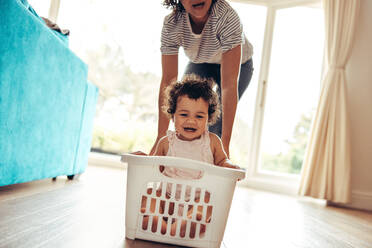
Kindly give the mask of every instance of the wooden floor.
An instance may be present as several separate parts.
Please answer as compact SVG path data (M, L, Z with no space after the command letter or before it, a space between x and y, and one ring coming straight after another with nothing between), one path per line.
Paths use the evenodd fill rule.
M0 248L66 247L78 248L85 247L144 248L177 247L138 240L133 241L124 239L124 217L126 170L117 168L89 166L87 170L79 179L70 182L63 176L54 181L50 179L15 185L0 187ZM360 248L372 248L372 213L326 206L318 202L243 188L237 188L231 209L222 247L228 248L253 247L282 247L287 248L294 247L347 248L351 247Z

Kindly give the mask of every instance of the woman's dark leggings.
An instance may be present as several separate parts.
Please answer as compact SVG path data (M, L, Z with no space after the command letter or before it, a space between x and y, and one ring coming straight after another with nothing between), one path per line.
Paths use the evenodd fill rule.
M218 93L221 101L221 93L220 89L221 81L220 68L220 64L209 64L207 63L197 64L189 62L185 70L184 74L195 74L205 78L211 78L217 83L218 87ZM248 61L241 65L240 74L238 84L238 94L240 99L243 94L248 86L251 80L253 72L253 62L251 58ZM214 133L221 137L222 129L222 115L213 126L209 126L209 131Z

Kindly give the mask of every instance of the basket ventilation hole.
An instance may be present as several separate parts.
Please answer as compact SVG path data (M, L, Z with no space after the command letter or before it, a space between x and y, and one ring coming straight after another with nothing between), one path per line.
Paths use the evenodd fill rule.
M195 238L196 229L197 223L193 222L191 222L190 231L189 237L193 239L194 238Z
M152 219L152 226L151 230L152 232L156 232L157 230L158 220L158 216L153 216Z
M174 213L174 209L175 203L173 202L169 202L169 206L168 213L169 215L173 215Z
M181 197L181 193L182 185L181 184L177 184L176 189L175 199L178 201L179 201Z
M160 203L159 208L159 212L160 214L164 214L165 205L165 201L163 200L161 200Z
M173 226L177 226L177 219L176 218L172 218L172 223L171 221L172 226L175 225ZM176 232L176 229L175 228L171 228L170 236L171 234L171 236L175 236Z
M185 195L184 194L185 200L185 202L189 202L190 201L191 189L192 189L191 186L186 186Z
M142 224L142 228L143 230L147 230L148 226L149 215L148 217L148 215L144 215L143 218Z
M188 205L187 216L188 219L191 219L192 217L194 206L192 205Z
M161 227L161 234L164 234L162 235L166 234L168 222L168 217L163 217L163 219Z
M206 219L205 218L206 223L210 223L212 214L212 211L213 207L212 206L208 206L207 208Z
M194 201L197 203L199 203L201 194L201 189L200 188L196 188Z
M170 197L172 193L172 183L167 183L166 190L167 188L167 193L164 195L166 195L166 199L170 199Z
M202 220L203 206L198 206L197 209L196 219L199 221L201 221Z
M205 195L204 200L205 203L209 203L210 202L210 198L211 196L209 191L205 191Z
M184 206L184 204L179 204L178 207L178 216L181 217L183 216Z
M180 237L184 238L186 233L187 223L187 221L186 220L182 220L181 224L180 233Z
M155 213L156 201L156 199L155 198L151 198L150 207L150 211L151 213Z
M141 213L145 213L146 209L147 196L146 198L146 196L142 196L141 205L140 213L141 211Z
M206 229L206 225L205 224L201 224L200 227L199 237L202 238L205 236Z

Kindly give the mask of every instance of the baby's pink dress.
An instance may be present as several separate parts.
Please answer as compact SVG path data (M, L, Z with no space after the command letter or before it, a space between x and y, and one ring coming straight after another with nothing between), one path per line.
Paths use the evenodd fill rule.
M175 132L168 130L167 135L169 143L169 148L167 154L169 156L179 157L201 161L211 164L214 164L214 159L213 154L210 147L210 141L209 132L205 131L200 138L192 141L185 141L178 138ZM200 179L202 176L202 172L197 170L187 169L183 169L166 166L163 172L164 175L174 178L193 179Z

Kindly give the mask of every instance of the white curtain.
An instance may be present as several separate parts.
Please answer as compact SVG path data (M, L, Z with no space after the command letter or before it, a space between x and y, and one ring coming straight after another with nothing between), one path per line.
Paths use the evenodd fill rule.
M303 165L299 193L301 195L328 200L333 202L342 203L348 203L351 199L351 190L350 186L351 177L350 142L348 124L346 86L345 66L349 58L352 47L355 25L359 8L359 0L323 0L323 4L325 16L326 44L326 57L327 67L325 76L322 82L322 89L315 118L313 122L309 141Z

